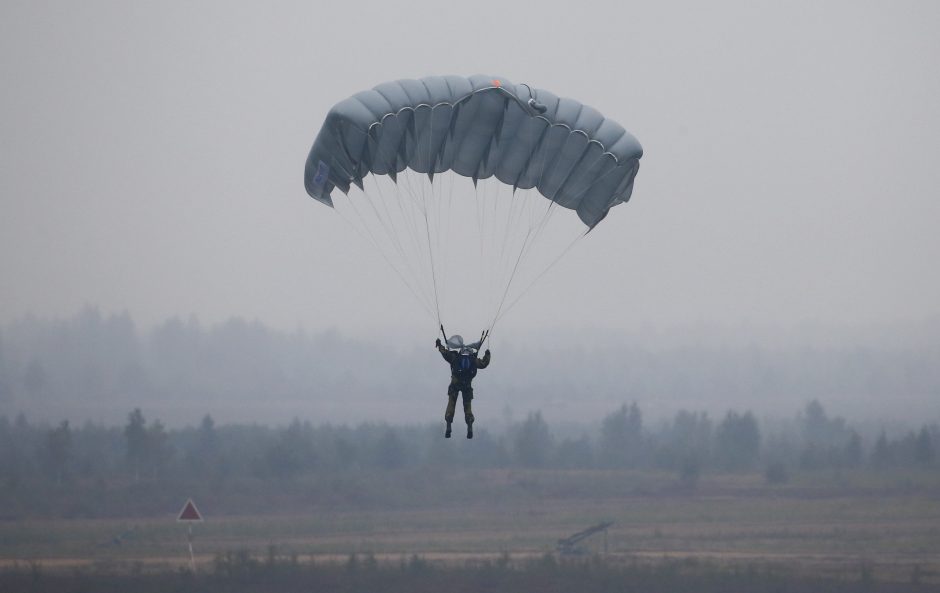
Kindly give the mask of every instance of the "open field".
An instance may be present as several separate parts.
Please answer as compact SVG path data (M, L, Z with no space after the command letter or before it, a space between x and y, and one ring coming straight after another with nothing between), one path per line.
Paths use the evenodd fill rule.
M615 485L639 484L637 476L623 472L486 471L464 473L458 479L472 480L482 495L478 500L440 501L425 508L406 506L360 510L341 507L271 507L266 513L215 516L210 501L199 503L207 521L194 527L198 571L209 571L222 556L237 550L258 558L275 556L302 563L343 564L351 554L394 565L414 555L434 564L454 566L504 559L517 564L553 552L556 540L604 519L616 522L607 535L608 562L619 565L658 564L687 559L728 567L745 566L774 567L809 576L851 580L861 574L880 582L940 584L940 493L933 475L914 475L897 488L898 480L858 475L794 480L785 487L767 487L758 476L723 476L703 481L693 493L668 489L669 478L655 475L643 476L643 488L624 488L618 497ZM124 565L147 571L188 566L186 527L175 522L175 508L162 516L63 520L16 520L0 522L0 563L5 567L35 565L47 570ZM604 538L600 534L587 542L585 552L602 554ZM571 490L593 482L598 486L593 494L571 496ZM509 489L526 488L532 496L507 496Z

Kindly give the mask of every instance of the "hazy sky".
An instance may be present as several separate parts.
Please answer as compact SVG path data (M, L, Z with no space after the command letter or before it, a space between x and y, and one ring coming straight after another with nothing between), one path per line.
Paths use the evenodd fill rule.
M639 138L645 150L632 201L615 209L507 319L505 331L522 331L545 323L576 328L703 323L798 323L815 320L852 325L924 318L940 314L940 198L940 3L918 2L511 3L193 2L46 2L3 0L0 14L0 322L29 313L67 316L88 302L108 311L128 310L142 324L191 313L208 323L239 315L284 328L395 329L416 326L434 333L403 287L329 209L308 198L301 183L306 154L331 104L385 80L440 74L494 74L576 98L617 120Z

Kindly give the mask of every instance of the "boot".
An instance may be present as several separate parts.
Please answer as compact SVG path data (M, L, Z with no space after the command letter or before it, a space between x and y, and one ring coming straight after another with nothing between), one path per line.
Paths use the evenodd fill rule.
M446 422L445 438L451 438L452 429L451 422Z
M472 439L473 437L473 431L472 422L467 424L467 439Z

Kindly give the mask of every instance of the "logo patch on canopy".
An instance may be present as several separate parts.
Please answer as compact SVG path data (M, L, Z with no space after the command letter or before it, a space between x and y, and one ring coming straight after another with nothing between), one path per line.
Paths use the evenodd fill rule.
M313 179L313 183L315 187L321 188L325 185L328 179L329 171L329 166L324 162L321 159L318 163L316 173Z

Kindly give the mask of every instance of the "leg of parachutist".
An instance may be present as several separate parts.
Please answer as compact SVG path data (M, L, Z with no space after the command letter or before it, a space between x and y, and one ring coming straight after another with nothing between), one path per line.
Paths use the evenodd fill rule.
M455 413L457 394L450 389L448 391L448 402L445 413L446 430L445 431L445 438L451 438L451 427Z
M472 411L472 404L473 392L472 388L467 388L462 392L465 421L467 425L467 439L473 439L473 428L474 417Z

